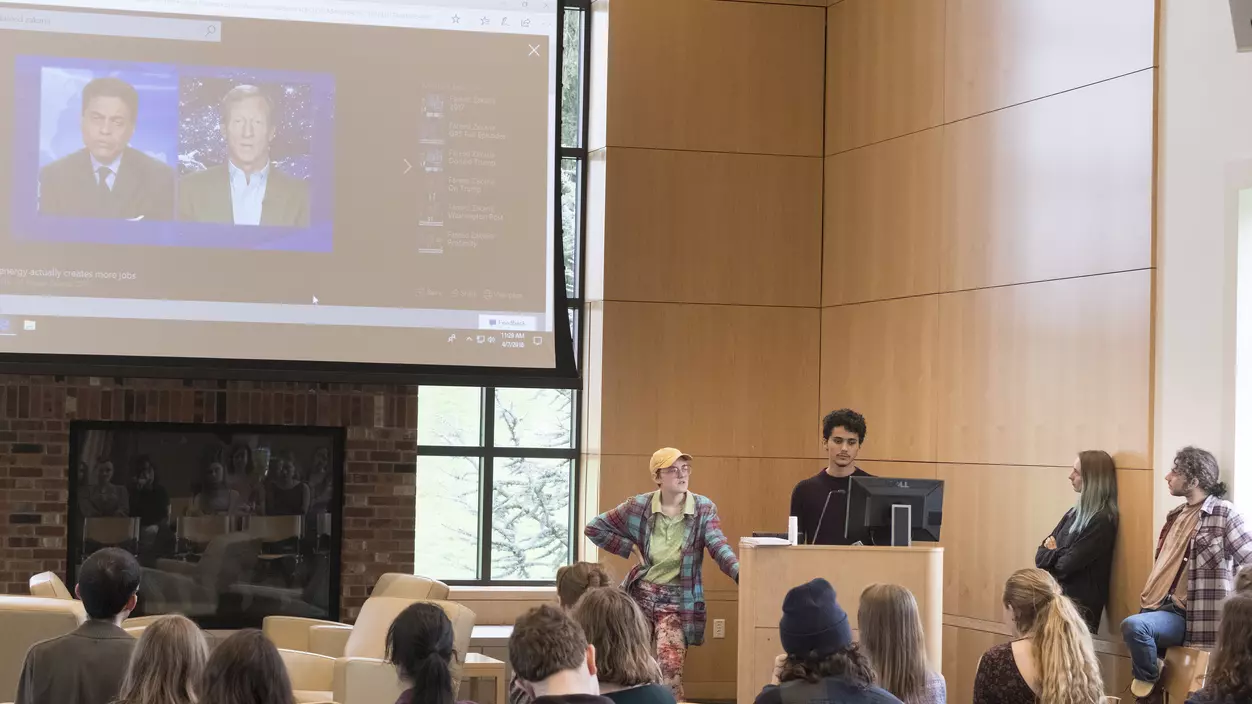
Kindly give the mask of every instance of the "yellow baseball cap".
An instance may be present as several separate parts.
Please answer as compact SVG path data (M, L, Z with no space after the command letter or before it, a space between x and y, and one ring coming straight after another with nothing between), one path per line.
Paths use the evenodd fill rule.
M653 454L650 463L650 471L654 473L660 470L673 466L674 463L680 459L685 459L692 462L692 456L672 447L666 447L658 450Z

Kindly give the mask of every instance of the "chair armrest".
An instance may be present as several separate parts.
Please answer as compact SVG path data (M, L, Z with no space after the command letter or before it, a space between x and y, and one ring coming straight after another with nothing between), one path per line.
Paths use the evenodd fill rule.
M352 633L352 626L344 624L314 624L309 630L308 635L309 647L307 651L333 657L339 657L343 656L348 641Z
M280 648L279 653L286 667L293 689L302 690L330 691L334 685L336 664L334 658L310 653Z
M395 702L407 688L400 680L393 665L383 660L368 658L339 658L335 662L333 697L336 702Z
M263 620L262 630L264 635L279 648L311 652L309 645L309 631L313 626L324 625L343 625L328 621L301 617L281 616L266 616Z

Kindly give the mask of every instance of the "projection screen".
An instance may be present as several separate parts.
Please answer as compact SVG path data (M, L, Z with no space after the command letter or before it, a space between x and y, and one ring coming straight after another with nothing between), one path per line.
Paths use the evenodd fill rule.
M32 4L0 1L0 353L544 368L556 365L554 325L569 325L554 295L557 14L556 0L257 0L78 0Z

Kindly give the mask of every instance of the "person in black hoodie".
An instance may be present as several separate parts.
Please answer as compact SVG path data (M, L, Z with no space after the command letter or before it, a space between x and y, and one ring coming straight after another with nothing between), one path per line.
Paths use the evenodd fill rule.
M1036 566L1050 573L1062 587L1063 593L1073 601L1093 634L1098 631L1102 613L1108 602L1111 570L1118 525L1116 468L1112 459L1105 451L1089 450L1080 453L1069 476L1071 484L1079 496L1075 506L1066 512L1059 523L1036 551Z
M612 700L600 695L595 658L595 648L589 644L583 629L564 610L552 605L543 605L529 611L517 619L509 643L510 662L517 676L526 683L536 696L534 704L614 704Z

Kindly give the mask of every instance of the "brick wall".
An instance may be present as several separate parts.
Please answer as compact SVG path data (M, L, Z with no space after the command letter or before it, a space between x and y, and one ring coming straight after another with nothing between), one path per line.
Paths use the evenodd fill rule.
M416 429L417 395L415 386L320 384L0 375L0 552L0 593L26 594L30 575L47 570L66 576L69 429L72 419L328 426L346 427L341 595L341 617L352 621L379 574L393 571L412 572L414 562ZM381 417L376 414L376 404L382 401Z

